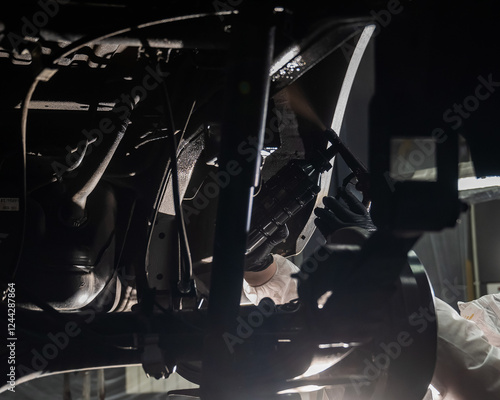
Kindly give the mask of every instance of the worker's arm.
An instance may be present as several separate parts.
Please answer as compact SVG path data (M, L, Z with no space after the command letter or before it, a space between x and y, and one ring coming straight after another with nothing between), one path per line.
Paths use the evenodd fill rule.
M445 400L468 400L472 399L491 400L500 400L500 348L494 346L489 343L484 333L475 323L460 316L451 306L439 299L436 299L436 310L438 326L437 361L432 383L433 387L438 390Z
M272 236L246 256L244 267L244 278L247 283L252 286L259 286L264 284L270 280L276 273L277 267L271 252L279 243L285 241L289 234L288 227L284 225L275 232Z
M264 297L270 297L278 304L283 304L297 297L297 282L290 275L299 272L299 268L289 261L277 255L271 256L270 252L279 242L285 240L288 235L288 230L284 226L252 253L248 256L245 264L244 285L244 290L248 298L256 304ZM325 197L323 201L325 208L315 210L316 218L315 223L329 243L360 244L376 229L366 208L353 194L341 187L337 198Z

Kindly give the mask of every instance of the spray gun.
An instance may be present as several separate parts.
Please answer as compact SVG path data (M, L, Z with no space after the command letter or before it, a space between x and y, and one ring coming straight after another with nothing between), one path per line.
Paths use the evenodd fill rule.
M319 193L318 178L319 174L332 168L330 161L336 154L340 154L352 172L344 181L344 186L355 176L358 181L356 186L363 194L363 204L367 207L369 206L368 187L368 172L366 168L350 151L341 141L337 134L332 129L327 129L324 133L331 144L329 148L317 150L310 158L301 160L297 159L290 161L270 179L264 183L259 194L255 199L252 216L251 227L247 241L247 255L272 235L294 215L308 204Z

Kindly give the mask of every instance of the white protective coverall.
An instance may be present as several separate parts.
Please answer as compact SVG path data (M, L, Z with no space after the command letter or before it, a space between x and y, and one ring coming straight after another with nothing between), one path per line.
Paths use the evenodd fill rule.
M436 310L438 325L438 339L436 367L429 391L423 400L500 400L500 294L498 295L488 295L468 303L459 303L460 315L449 305L436 297ZM298 298L297 287L297 280L290 277L290 275L299 272L299 268L288 260L278 255L273 255L277 268L275 275L267 282L261 286L253 287L244 282L243 289L246 296L256 306L262 298L269 297L277 304L283 304Z

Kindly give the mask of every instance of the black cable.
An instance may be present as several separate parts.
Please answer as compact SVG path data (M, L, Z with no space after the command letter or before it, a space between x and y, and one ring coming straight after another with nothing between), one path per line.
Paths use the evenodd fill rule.
M21 227L19 247L19 252L14 262L14 265L10 274L11 281L14 281L22 257L25 239L26 228L27 210L27 169L26 150L27 128L27 123L29 107L29 104L39 82L38 78L35 78L30 87L23 101L21 109L21 140L22 162L23 163L22 170L22 191L20 201L21 213Z
M187 293L191 291L192 271L192 262L185 224L181 203L178 177L177 158L177 145L174 130L173 130L169 136L171 144L170 149L172 162L171 166L172 174L172 185L177 227L180 241L181 251L181 270L178 285L178 289L183 293ZM169 118L172 118L169 101L167 99L167 102L170 114ZM169 95L164 87L165 95ZM171 124L173 129L173 120Z
M190 250L181 203L178 174L177 155L178 144L176 140L175 133L176 132L170 98L165 80L162 78L161 83L166 111L166 121L169 132L168 137L170 144L169 149L170 151L173 200L175 212L175 216L180 245L181 259L179 274L178 288L181 293L190 293L193 283L192 274L192 262ZM141 42L151 58L155 56L146 38L141 38ZM163 186L161 192L163 193ZM164 183L166 184L166 178Z
M162 85L166 109L168 113L167 119L170 131L169 137L170 143L171 169L173 198L177 227L180 242L181 254L181 260L180 273L178 285L178 289L183 293L187 293L191 290L192 272L192 263L189 245L181 203L178 174L177 155L177 143L175 135L175 129L171 104L165 81L162 79Z

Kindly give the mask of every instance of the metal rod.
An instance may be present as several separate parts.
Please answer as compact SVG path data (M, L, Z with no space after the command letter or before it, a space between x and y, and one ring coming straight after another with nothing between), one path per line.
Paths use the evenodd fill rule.
M475 204L471 204L470 211L470 219L471 241L471 248L473 261L474 281L474 293L476 298L479 298L481 295L481 289L480 285L481 283L480 279L479 266L477 244L476 216Z
M91 388L91 378L90 371L83 371L83 372L82 399L85 400L90 400Z
M237 389L240 377L230 350L225 341L228 333L235 332L243 280L243 266L252 205L252 194L258 180L258 176L270 82L269 75L274 45L274 28L265 20L266 10L258 17L246 15L235 24L231 58L228 73L225 113L222 129L221 152L219 159L220 170L228 173L231 178L227 186L221 189L218 201L218 206L208 313L209 317L209 329L204 346L203 371L201 390L203 400L220 400L240 398L242 393Z
M91 131L87 133L91 135L96 135L91 143L87 138L87 146L93 146L93 153L87 157L87 164L68 188L68 200L61 210L61 216L65 222L70 226L78 227L86 220L86 213L85 209L87 200L98 184L115 153L124 136L130 122L129 118L133 108L136 106L139 99L135 98L129 105L129 109L124 117L120 119L118 125L113 133L112 137L105 137L102 131L96 128L95 132Z
M97 372L97 382L98 394L99 400L105 400L106 391L105 384L105 380L104 369L99 369Z
M65 373L63 376L63 400L72 400L70 382L70 375L69 373Z

